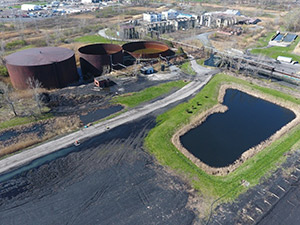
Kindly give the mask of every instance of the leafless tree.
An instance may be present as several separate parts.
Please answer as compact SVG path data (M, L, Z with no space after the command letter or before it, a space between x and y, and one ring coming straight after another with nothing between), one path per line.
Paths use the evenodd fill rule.
M242 58L238 58L236 61L235 66L236 70L239 72L242 66L242 60L243 62Z
M33 97L36 103L40 114L42 113L42 106L43 108L42 99L40 93L40 89L42 88L42 84L37 80L30 77L29 77L27 81L27 83L29 87L32 91L33 93Z
M15 116L19 116L18 115L16 111L14 102L12 98L11 99L11 94L12 90L8 85L2 82L0 82L0 91L1 99L4 103L4 104L8 105L13 112Z
M0 65L4 65L5 63L4 57L5 53L5 47L4 49L5 44L3 40L1 40L0 43Z
M102 68L102 74L100 75L104 75L109 73L111 69L109 65L104 65Z

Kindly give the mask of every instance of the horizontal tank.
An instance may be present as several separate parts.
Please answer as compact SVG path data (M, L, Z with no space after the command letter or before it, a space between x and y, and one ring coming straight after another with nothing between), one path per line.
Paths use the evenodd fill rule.
M78 49L79 53L81 69L82 70L82 74L85 75L89 74L95 76L101 75L104 73L110 72L113 66L117 66L119 63L123 64L123 56L122 47L118 45L114 44L92 44L90 45L84 46Z
M43 47L41 48L34 48L28 49L13 53L5 58L5 63L12 83L15 88L20 89L24 89L28 88L28 79L31 78L37 80L41 83L43 88L61 88L66 86L71 83L78 81L79 77L77 71L75 59L75 55L73 51L69 49L58 47Z
M136 58L146 59L157 58L160 56L165 56L163 57L169 56L174 54L174 52L170 50L168 46L165 44L160 42L154 41L139 41L137 42L133 42L127 43L122 46L124 51L128 52L131 55Z

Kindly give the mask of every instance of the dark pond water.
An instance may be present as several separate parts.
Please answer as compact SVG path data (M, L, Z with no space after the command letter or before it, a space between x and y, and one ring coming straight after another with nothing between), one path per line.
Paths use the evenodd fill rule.
M117 106L112 106L108 108L104 108L93 111L88 113L89 114L84 115L80 115L80 120L85 124L97 121L119 111L123 109L123 106L119 105L115 105Z
M241 154L250 148L258 144L269 137L286 124L295 118L295 114L291 111L269 102L249 95L234 89L228 89L225 95L223 104L227 106L228 110L224 113L218 113L210 115L205 122L188 132L180 138L182 145L196 157L208 165L214 167L223 167L232 163L241 156Z

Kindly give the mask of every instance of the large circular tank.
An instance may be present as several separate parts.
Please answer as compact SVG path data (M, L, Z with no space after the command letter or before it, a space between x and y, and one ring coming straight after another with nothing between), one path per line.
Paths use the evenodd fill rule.
M88 74L96 76L106 72L110 72L113 65L118 65L118 63L123 63L123 56L122 47L118 45L114 44L92 44L90 45L84 46L78 49L79 53L81 69L84 75Z
M28 88L28 79L30 78L38 80L44 88L59 88L64 87L73 82L78 81L79 77L77 71L75 59L75 55L73 51L69 49L58 47L43 47L41 48L33 48L24 50L14 53L10 55L5 58L6 64L11 81L14 87L18 89L24 89Z
M168 56L172 55L172 52L166 44L160 42L154 41L139 41L137 42L133 42L127 43L122 46L124 51L128 52L131 55L136 58L146 59L157 58L161 55L162 56Z

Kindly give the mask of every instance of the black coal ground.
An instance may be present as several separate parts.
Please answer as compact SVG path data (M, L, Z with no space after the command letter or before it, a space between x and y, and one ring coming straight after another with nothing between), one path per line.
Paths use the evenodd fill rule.
M143 138L154 125L155 117L147 117L142 120L127 124L91 139L77 147L73 146L69 148L77 148L72 153L20 174L11 179L0 183L0 224L114 224L192 224L196 215L190 210L186 208L188 197L185 184L177 177L166 172L163 167L158 165L152 157L143 150Z
M240 195L236 201L232 203L225 203L218 206L208 224L212 225L227 224L254 224L265 225L269 224L276 225L289 224L293 225L299 224L300 218L300 159L300 150L291 152L285 163L268 178L262 178L261 183L251 188L245 193Z

